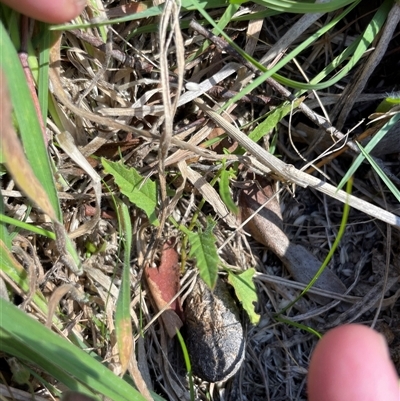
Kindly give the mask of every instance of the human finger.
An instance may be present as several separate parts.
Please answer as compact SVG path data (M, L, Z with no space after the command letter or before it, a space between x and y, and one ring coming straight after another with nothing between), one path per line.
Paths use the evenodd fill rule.
M22 14L23 14L38 20L54 24L66 22L78 16L84 8L86 4L86 0L17 0L19 1L11 0L1 0L1 1Z
M398 379L394 366L390 359L388 349L384 338L372 329L361 325L352 324L336 328L326 333L317 345L311 359L308 377L308 389L309 401L396 401L400 401L400 393Z

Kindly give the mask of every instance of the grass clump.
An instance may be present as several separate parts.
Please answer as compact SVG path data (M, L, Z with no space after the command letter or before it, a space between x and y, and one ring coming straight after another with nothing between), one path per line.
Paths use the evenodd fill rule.
M397 89L398 3L386 0L374 6L358 0L333 0L325 4L300 1L212 1L184 0L179 4L169 1L159 4L139 3L139 8L127 9L117 1L89 6L77 20L62 26L50 26L36 22L27 30L19 15L2 5L0 33L2 105L0 231L1 287L0 348L6 361L13 356L28 370L26 388L15 378L4 378L4 384L49 398L70 389L98 399L168 399L207 398L214 388L195 380L189 388L183 359L158 316L162 314L142 276L146 268L158 267L165 262L165 244L169 244L179 256L179 265L170 276L180 280L181 289L174 295L183 301L197 270L211 288L218 279L228 279L243 308L243 323L248 325L246 358L239 375L223 386L229 400L243 394L250 399L285 399L289 389L305 400L301 386L316 336L331 327L356 320L384 324L394 318L378 305L390 306L398 284L388 273L390 266L398 266L398 234L390 228L399 226L396 158L399 152L397 102L382 110L380 102ZM276 206L277 225L293 248L301 246L331 269L348 290L344 295L313 287L306 297L292 303L310 280L289 280L285 264L270 234L266 246L245 234L254 216L244 225L240 192L254 181L261 187L261 175L267 175ZM256 157L259 147L269 149L273 163L266 165ZM352 197L338 191L352 176L354 180ZM236 129L246 135L246 147L232 138ZM341 224L346 198L352 208L345 223ZM282 386L280 371L291 372ZM287 306L285 314L273 320ZM282 366L289 359L294 366Z

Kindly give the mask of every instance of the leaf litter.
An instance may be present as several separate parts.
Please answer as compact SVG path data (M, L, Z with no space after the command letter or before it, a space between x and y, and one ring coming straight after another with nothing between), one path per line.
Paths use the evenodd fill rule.
M158 30L139 30L161 22L156 17L152 20L132 21L106 28L113 40L111 58L104 52L105 44L97 30L65 32L52 51L51 80L63 126L51 125L53 137L67 127L80 151L103 179L101 210L91 183L89 168L71 161L56 149L60 179L65 181L60 196L66 229L72 233L94 218L87 211L87 206L95 205L98 224L75 239L74 243L83 262L84 274L80 278L58 262L58 249L38 236L36 250L46 277L38 284L48 298L66 283L72 283L89 297L90 307L79 298L67 298L61 309L70 317L62 323L67 326L75 319L70 328L118 371L114 343L103 334L113 332L113 306L117 300L122 267L119 249L121 238L112 209L112 197L120 197L129 205L135 238L131 264L131 316L138 349L138 366L148 386L172 400L188 399L186 375L175 339L171 339L156 316L177 295L176 302L185 302L195 286L193 271L197 269L194 252L179 225L189 228L194 220L207 233L211 218L216 246L213 258L218 258L219 280L232 283L255 267L256 272L247 278L257 292L255 309L245 300L238 286L236 305L242 305L251 317L242 312L238 315L244 328L245 352L244 361L233 377L218 388L200 380L196 381L197 398L264 400L306 399L305 381L309 358L317 338L304 330L280 321L275 316L294 299L312 276L302 265L314 271L327 254L337 234L344 206L329 196L307 188L295 188L295 197L285 182L277 181L279 196L243 228L242 222L256 211L250 189L255 197L264 196L262 179L247 172L259 170L249 160L249 155L234 151L224 154L223 148L206 146L215 125L192 101L200 97L217 110L225 102L216 92L210 101L206 95L216 85L237 93L254 77L243 62L213 45L189 61L205 40L193 29L182 29L182 39L165 32L161 63ZM376 326L390 338L393 358L398 364L398 315L394 306L399 295L398 277L400 265L398 232L377 219L352 208L344 237L329 266L332 275L323 286L316 286L283 315L288 321L297 322L323 333L331 327L353 321L369 324L376 318ZM312 115L285 117L273 131L266 132L259 144L269 147L274 132L278 138L276 152L282 160L301 170L305 164L292 147L292 142L308 162L322 153L320 137L331 146L337 142L319 129L312 140L307 134L320 119L318 106L309 108L316 95L322 103L332 95L339 99L342 90L338 86L329 93L317 92L300 103L312 111ZM314 28L315 21L283 14L269 17L262 23L233 21L230 26L238 43L245 44L247 31L253 43L245 49L260 61L267 52L269 64ZM284 102L283 94L268 85L253 89L252 94L265 102L237 102L222 116L232 124L256 128L254 121ZM365 164L356 176L353 195L398 216L398 203L381 185L375 174ZM357 28L350 25L334 32L333 41L326 45L319 42L299 59L303 70L311 76L325 67L327 54L337 52L336 45L355 35ZM116 164L135 172L134 185L151 187L152 198L134 195L108 174ZM230 195L241 210L242 221L224 204L216 175L222 165L233 166L237 174L230 176ZM351 154L347 151L323 167L322 176L337 185L349 165ZM2 194L6 197L6 214L16 218L25 200L11 181ZM272 210L279 219L272 218L279 230L264 240L265 230L253 227ZM400 149L393 148L392 155L378 154L385 168L399 173L393 162ZM286 251L279 248L283 243L302 252L298 264L291 261ZM175 237L177 244L170 248L171 273L160 273L166 262L166 245ZM374 85L381 71L375 67L370 85L364 87L364 93L375 93ZM143 272L154 284L162 276L161 283L147 289L140 284ZM165 300L159 290L163 284L171 284L173 296ZM368 102L364 108L353 104L347 108L368 117ZM127 144L111 156L106 150L106 145ZM298 80L299 73L292 64L283 72ZM359 122L351 115L345 125L349 130ZM154 198L154 184L162 187L163 197ZM325 121L321 126L331 133L336 124ZM181 78L197 86L182 89ZM341 84L351 90L352 80L345 78ZM176 256L184 262L181 271L176 266ZM388 76L383 86L391 89L392 82ZM246 16L253 12L244 6L240 11ZM180 10L187 20L195 14ZM291 29L296 29L302 21L305 25L293 35ZM34 241L30 233L22 232L28 241ZM127 64L117 58L127 53ZM106 157L102 168L97 157ZM87 43L92 43L91 52L86 53ZM221 16L223 11L216 9L214 17ZM177 28L177 13L171 27ZM96 70L103 72L93 82ZM162 224L157 229L155 213ZM387 53L387 67L393 57ZM256 200L260 207L266 199ZM15 255L24 266L26 261ZM275 44L270 50L265 43ZM328 99L325 108L330 112ZM174 327L168 319L166 325Z

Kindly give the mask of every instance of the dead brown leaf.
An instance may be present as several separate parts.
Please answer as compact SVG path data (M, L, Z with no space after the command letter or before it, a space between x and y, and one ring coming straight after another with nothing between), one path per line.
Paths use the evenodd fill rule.
M178 254L174 248L175 243L175 239L171 239L164 244L162 251L160 264L158 268L153 268L148 265L145 268L145 276L152 297L159 311L163 311L161 317L168 333L171 338L175 336L177 330L182 327L182 309L179 298L174 299L179 292L180 284L179 280L180 276Z

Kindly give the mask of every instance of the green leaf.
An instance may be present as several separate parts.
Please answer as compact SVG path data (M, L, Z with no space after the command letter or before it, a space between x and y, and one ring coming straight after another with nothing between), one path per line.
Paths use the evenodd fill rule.
M305 97L300 97L302 98L296 99L293 103L288 103L286 102L276 108L270 112L268 114L267 118L262 122L249 134L249 138L256 142L258 142L263 136L276 127L279 122L288 114L293 110L297 108L303 101Z
M256 290L255 285L253 281L253 277L255 272L255 268L251 268L238 275L229 272L228 279L229 283L233 286L237 297L242 304L243 308L247 313L252 324L257 324L260 319L260 315L255 312L255 304L258 299Z
M187 234L191 246L191 250L189 256L195 257L200 276L207 285L212 289L215 287L218 271L218 264L220 260L217 252L216 243L216 239L213 233L213 230L217 223L209 217L207 219L207 225L204 233L200 228L198 232L192 232L181 226L181 229Z
M219 192L222 200L230 211L235 214L238 214L239 210L238 206L234 202L230 190L230 178L236 175L231 167L228 171L224 166L220 173Z
M159 222L156 216L155 210L157 205L157 191L155 182L152 181L143 177L133 168L128 168L119 162L112 162L102 158L101 161L103 165L105 172L111 174L114 178L116 183L122 192L131 202L144 211L153 225L158 226Z

